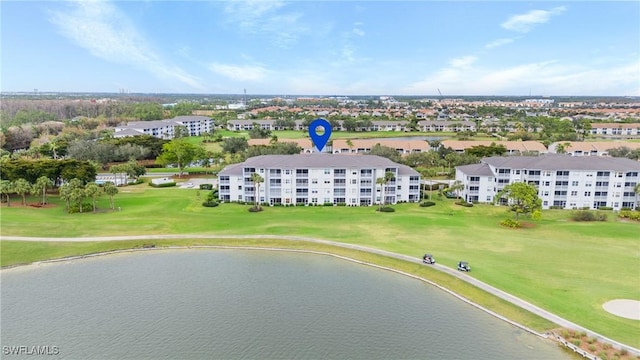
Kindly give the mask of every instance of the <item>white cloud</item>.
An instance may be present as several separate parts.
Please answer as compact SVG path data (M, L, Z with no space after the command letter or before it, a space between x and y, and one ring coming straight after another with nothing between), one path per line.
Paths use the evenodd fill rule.
M177 80L197 89L204 89L196 77L178 67L166 64L150 47L145 39L138 32L125 15L117 8L107 1L70 1L71 11L59 11L52 14L50 21L57 26L62 34L73 41L79 46L89 51L92 55L112 62L130 65L134 65L149 71L159 77Z
M213 72L234 80L245 81L258 81L263 79L267 75L268 71L264 68L260 66L244 66L232 65L216 63L209 64L209 69Z
M524 33L528 32L537 25L548 22L552 16L559 15L565 11L566 11L566 7L562 6L560 7L556 7L550 10L532 10L527 13L511 16L508 20L501 24L502 27L508 30Z
M225 12L228 17L228 21L233 27L237 27L242 31L254 35L258 34L265 35L276 45L283 48L288 48L297 42L300 36L309 32L309 27L300 21L302 14L293 12L280 12L285 5L283 1L247 0L236 0L228 2L225 8Z
M443 68L417 82L408 85L405 91L409 94L433 94L435 90L439 88L449 94L470 95L515 95L528 93L530 88L535 93L546 95L618 95L640 96L640 60L617 66L609 64L596 67L589 67L582 65L564 63L554 60L522 64L509 67L493 68L469 67L463 70L459 68L451 66Z
M473 56L463 56L465 57L455 58L450 61L450 66L456 68L466 68L473 64L477 59L477 57Z
M500 39L497 39L485 45L485 48L490 49L500 47L508 44L514 42L515 39L513 38L504 38Z

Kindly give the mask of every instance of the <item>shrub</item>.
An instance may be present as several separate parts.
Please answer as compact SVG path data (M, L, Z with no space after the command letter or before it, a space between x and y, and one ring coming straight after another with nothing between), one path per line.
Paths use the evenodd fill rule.
M588 343L591 344L595 343L598 340L594 337L589 337L587 340Z
M436 203L431 201L425 201L419 204L420 207L428 207L436 205Z
M176 182L165 183L159 184L155 184L151 182L148 184L152 187L156 188L160 188L171 187L176 186Z
M629 219L629 220L640 221L640 211L624 210L625 211L620 211L619 216L619 217Z
M325 202L324 204L323 202L323 206L333 206L333 203L329 202Z
M594 352L596 349L596 345L592 344L590 346L589 344L589 348L588 346L589 351Z
M377 209L377 211L382 212L395 212L395 209L392 207L388 206L384 206L382 207Z
M200 184L199 187L201 190L211 190L213 189L213 185L211 184Z
M336 206L346 206L346 203L342 202L340 202L336 204L338 205Z
M511 228L521 228L522 226L521 222L513 219L506 219L502 221L499 223L503 226Z
M258 212L263 211L262 207L257 207L253 206L248 209L249 212Z
M202 203L202 206L207 207L216 207L220 204L218 202L214 201L209 201L209 200Z
M575 340L572 340L572 342L574 345L579 347L581 344L581 340L577 339L573 339Z
M613 208L612 207L602 206L597 209L599 210L613 210Z
M473 204L471 203L466 202L462 200L458 200L460 201L456 201L455 204L458 205L465 207L473 207Z
M607 216L606 214L585 210L581 210L572 214L571 219L575 221L587 221L585 222L594 221L605 221L607 220Z

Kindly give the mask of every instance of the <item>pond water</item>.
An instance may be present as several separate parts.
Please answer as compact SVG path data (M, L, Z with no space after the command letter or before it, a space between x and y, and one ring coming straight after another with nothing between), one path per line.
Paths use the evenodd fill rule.
M417 359L570 359L569 355L551 341L541 339L493 317L424 282L395 273L323 255L251 250L192 249L128 253L3 270L1 288L1 340L4 352L10 346L47 346L56 348L58 355L47 358L93 359Z

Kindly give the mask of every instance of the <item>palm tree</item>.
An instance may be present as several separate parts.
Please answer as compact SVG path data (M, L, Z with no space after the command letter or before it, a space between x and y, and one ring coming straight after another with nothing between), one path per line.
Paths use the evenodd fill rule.
M101 194L101 190L96 183L90 183L85 186L85 195L88 197L92 198L92 202L93 210L94 214L96 211L96 200Z
M349 153L353 152L352 151L352 149L354 145L352 141L350 140L352 139L347 139L346 142L346 144L349 148Z
M259 191L260 183L264 182L264 178L257 173L253 172L255 173L252 173L251 178L255 185L254 188L254 201L255 203L253 208L257 210L261 208L259 204Z
M455 194L456 198L459 198L459 191L464 189L464 185L462 181L458 180L455 180L447 190L447 192L451 192Z
M640 209L640 182L636 184L634 188L634 191L636 195L636 209Z
M0 180L0 194L2 195L6 195L7 202L7 206L10 207L10 194L14 192L13 189L13 184L11 181L7 180Z
M36 182L33 187L33 194L35 195L42 194L42 199L41 204L44 205L47 203L47 198L46 196L47 192L47 188L49 188L53 187L53 181L51 181L48 177L44 176L40 176L36 181Z
M376 184L381 186L381 196L379 204L379 208L378 211L381 211L382 205L384 202L384 190L385 178L383 177L381 177L376 179Z
M26 207L26 194L30 192L31 188L31 184L26 180L21 178L15 181L13 191L22 197L22 205Z
M114 210L114 204L113 197L118 193L118 189L114 183L112 182L106 182L104 186L104 192L110 197L110 201L111 209Z
M382 186L381 189L381 199L379 211L382 207L385 203L385 198L384 189L389 183L390 182L395 179L395 175L394 173L390 171L386 171L384 177L378 178L376 180L376 184L380 184Z

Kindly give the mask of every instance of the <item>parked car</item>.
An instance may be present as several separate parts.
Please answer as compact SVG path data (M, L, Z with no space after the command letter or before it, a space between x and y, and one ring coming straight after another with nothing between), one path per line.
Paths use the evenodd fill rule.
M460 261L457 266L457 268L459 271L463 271L468 272L472 269L471 268L468 263L469 262L464 261Z
M436 262L434 256L430 254L424 254L423 259L423 263L428 264L435 264Z

